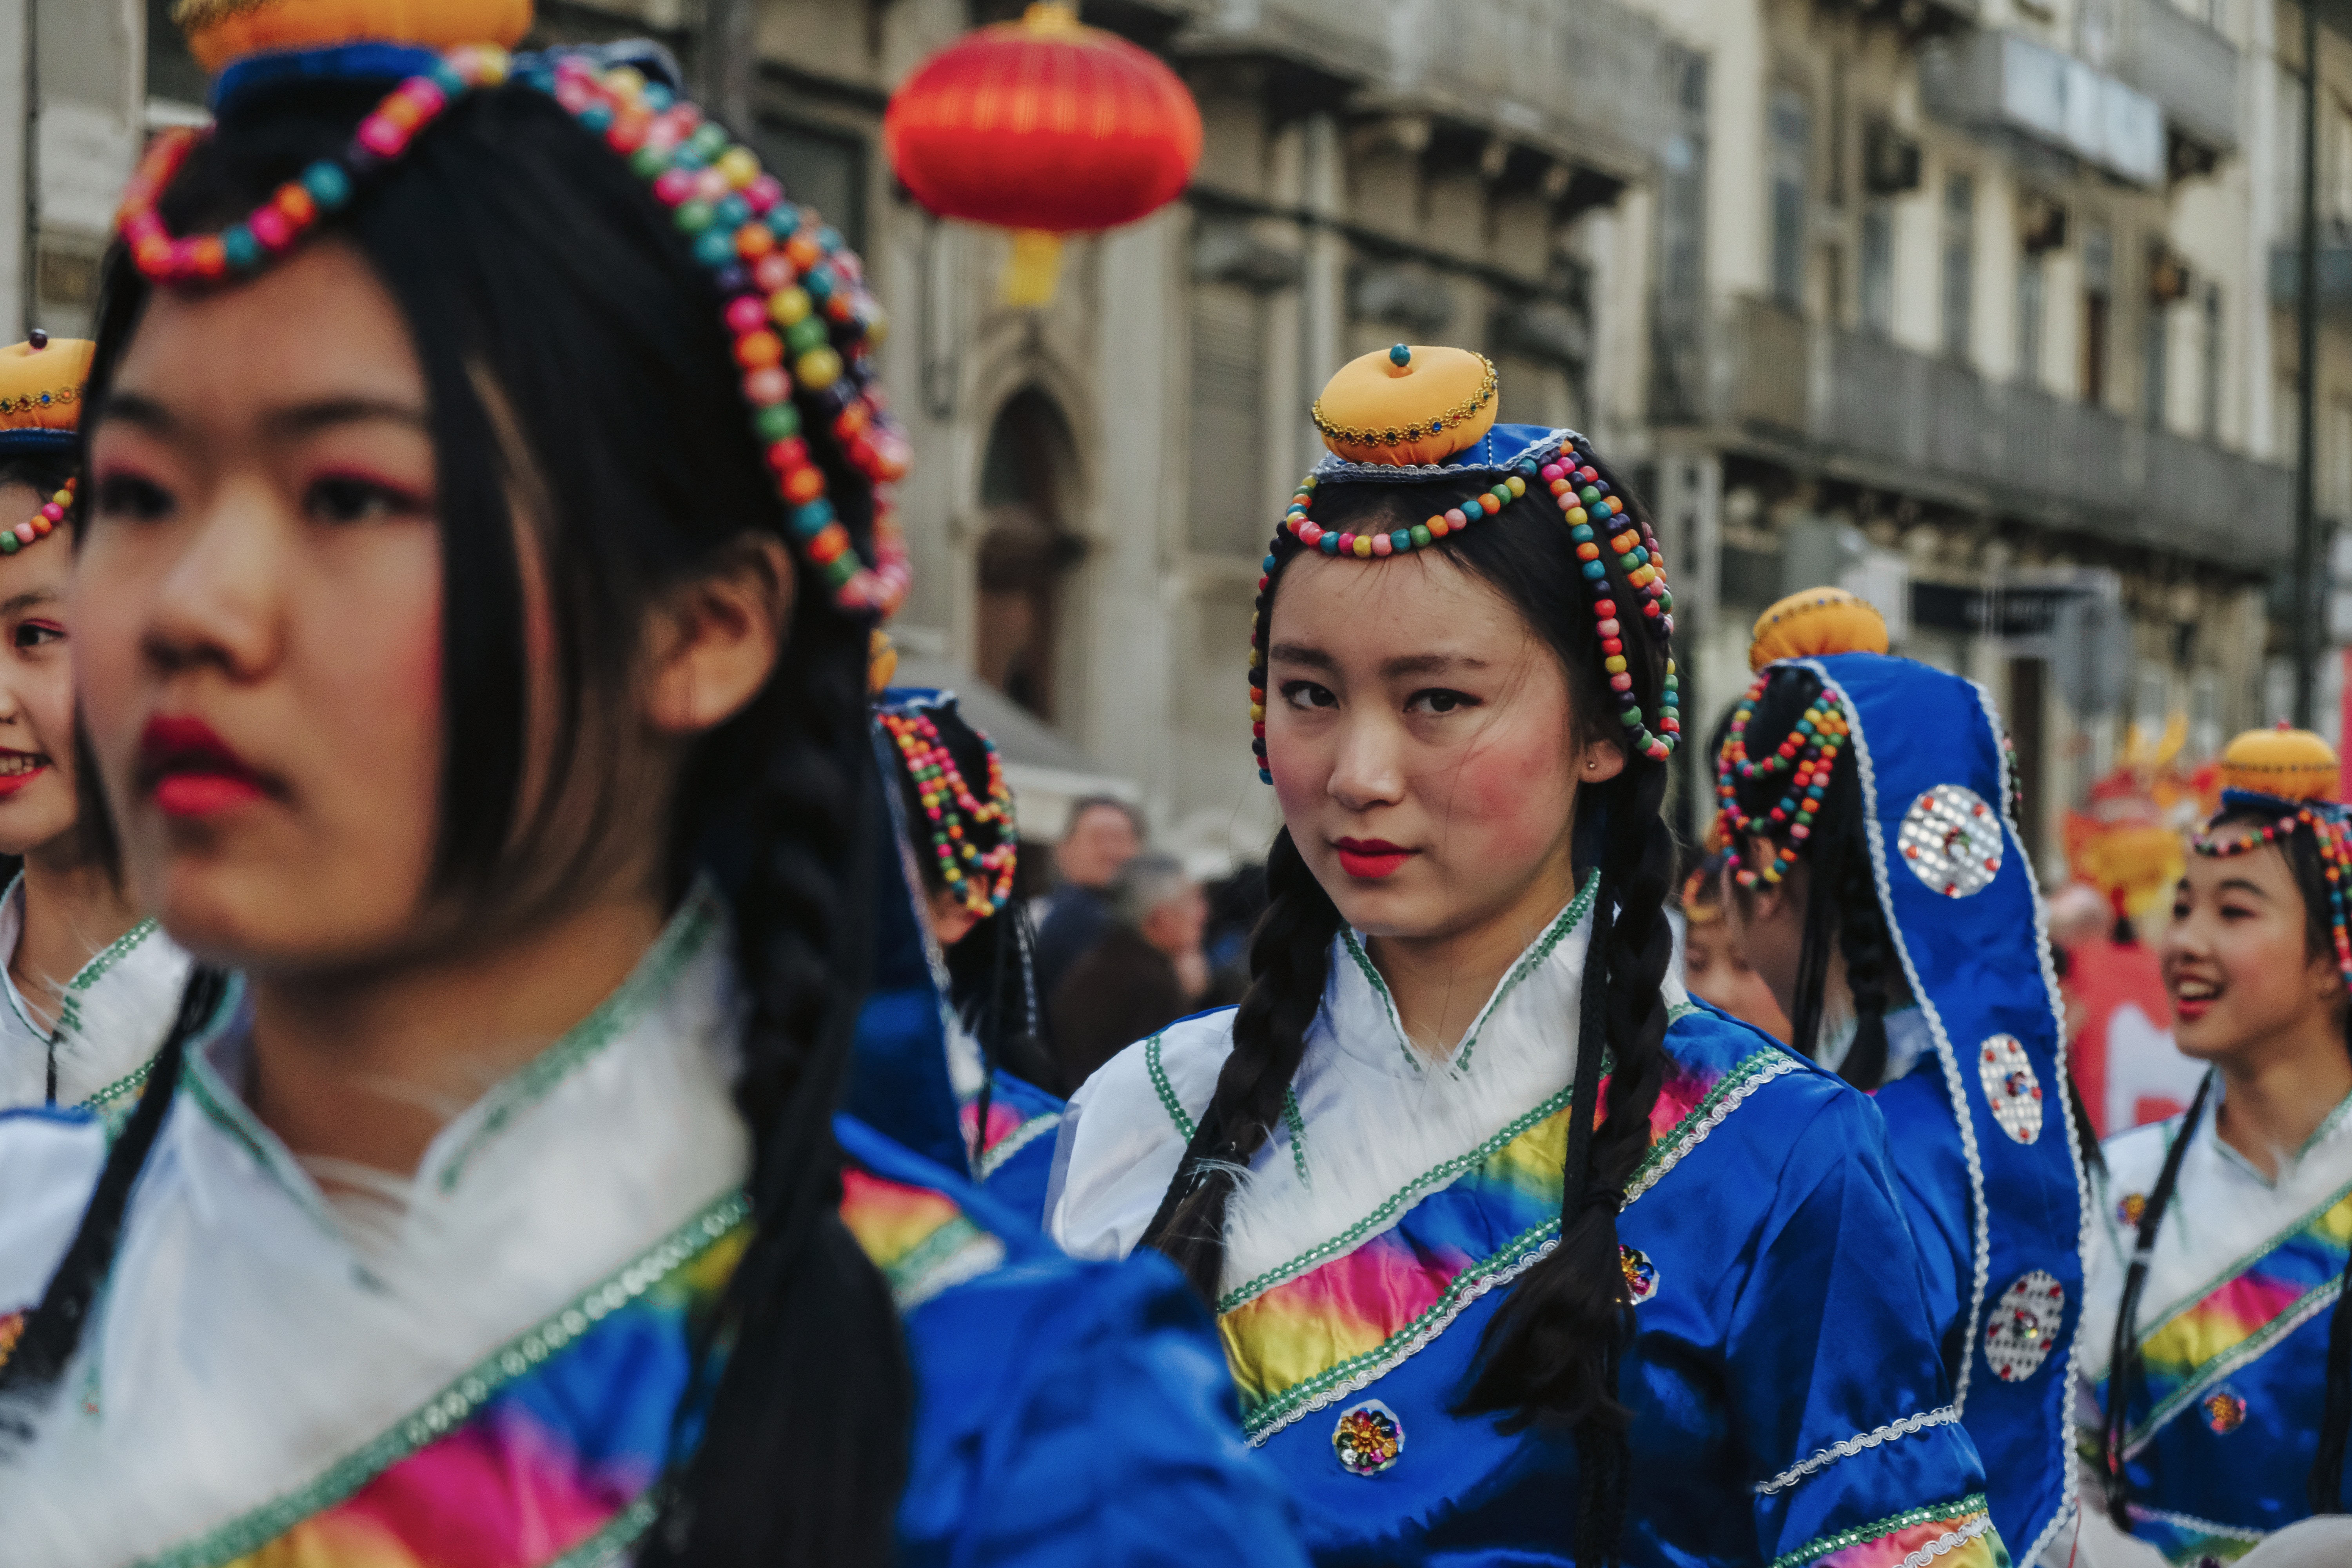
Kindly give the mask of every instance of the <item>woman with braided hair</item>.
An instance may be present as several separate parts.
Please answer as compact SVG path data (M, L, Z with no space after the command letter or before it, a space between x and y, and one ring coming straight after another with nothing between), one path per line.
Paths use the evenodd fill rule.
M1040 1038L1041 1012L1028 918L1013 895L1020 844L1013 799L992 742L963 717L954 692L891 687L876 708L877 742L892 782L913 921L885 919L875 990L863 1017L850 1097L852 1110L954 1167L966 1168L993 1196L1034 1222L1041 1213L1063 1101L1048 1089L1055 1067Z
M1280 1500L1245 1465L1210 1325L1167 1265L1076 1265L964 1180L837 1111L866 963L880 820L864 683L869 630L906 585L888 498L905 455L871 385L872 303L854 255L676 91L674 67L647 45L509 58L529 10L508 0L403 0L352 40L348 0L182 6L198 51L268 46L220 77L213 131L162 139L129 190L97 335L78 546L81 717L132 886L202 965L121 1136L67 1116L0 1121L0 1308L22 1307L0 1374L0 1557L33 1568L150 1563L521 1568L614 1563L755 1565L1294 1563Z
M2352 1294L2344 1289L2352 1246L2352 932L2347 932L2345 889L2352 874L2352 814L2336 803L2337 757L2317 735L2282 729L2242 734L2223 752L2221 811L2194 840L2158 952L2181 1051L2210 1065L2206 1079L2183 1114L2115 1135L2104 1143L2084 1329L2083 1449L2098 1458L2084 1543L2088 1568L2166 1560L2179 1563L2237 1560L2253 1542L2304 1518L2347 1512L2347 1435L2352 1425ZM2145 1544L2127 1547L2106 1533L2117 1526Z
M1759 618L1749 658L1758 679L1736 707L1717 746L1719 823L1730 849L1726 902L1738 941L1793 1023L1792 1047L1874 1097L1920 1259L1953 1394L1936 1417L1962 1422L1984 1458L1991 1513L2004 1537L2031 1556L2063 1531L2074 1513L2069 1368L2082 1300L2083 1183L2066 1095L2063 1027L2038 895L2007 806L2013 789L2005 739L1987 697L1969 681L1888 654L1885 626L1873 607L1842 590L1823 587L1784 598Z
M1360 1563L1988 1564L2006 1562L1983 1507L1978 1459L1956 1427L1918 1418L1949 1400L1904 1226L1863 1097L1666 984L1672 845L1659 811L1679 723L1669 646L1672 602L1644 515L1580 435L1495 423L1495 371L1481 355L1405 344L1345 366L1315 407L1333 454L1302 487L1276 534L1260 595L1252 681L1260 765L1283 813L1243 1004L1176 1025L1120 1054L1076 1092L1060 1134L1048 1229L1080 1256L1163 1250L1216 1307L1251 1440L1288 1486L1318 1562Z

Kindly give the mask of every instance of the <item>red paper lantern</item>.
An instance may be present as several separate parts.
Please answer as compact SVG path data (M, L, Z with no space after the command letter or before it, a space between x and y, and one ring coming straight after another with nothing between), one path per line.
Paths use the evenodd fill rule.
M1080 25L1066 5L1034 4L1021 21L984 26L923 61L893 96L883 121L886 153L897 176L925 207L938 215L1017 230L1014 267L1005 280L1008 301L1036 304L1050 296L1058 236L1114 227L1146 216L1181 194L1199 160L1203 133L1198 110L1181 81L1157 58L1112 34Z

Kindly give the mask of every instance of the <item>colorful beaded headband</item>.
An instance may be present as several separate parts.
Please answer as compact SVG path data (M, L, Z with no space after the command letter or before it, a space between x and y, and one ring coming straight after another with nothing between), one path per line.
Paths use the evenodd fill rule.
M1633 683L1614 588L1602 558L1600 530L1612 528L1627 508L1590 462L1590 449L1579 441L1542 463L1531 458L1483 492L1409 529L1360 534L1324 529L1309 516L1317 479L1311 475L1303 481L1280 523L1258 582L1259 607L1253 622L1249 677L1253 743L1262 782L1272 783L1265 745L1265 595L1288 536L1300 547L1361 559L1388 558L1431 547L1524 496L1532 483L1547 484L1569 525L1589 595L1608 681L1633 749L1656 762L1668 759L1680 740L1678 678L1671 657L1666 660L1663 689L1655 712L1643 714ZM1672 601L1657 542L1646 521L1629 521L1607 539L1628 589L1641 595L1641 613L1665 635L1673 633Z
M48 535L68 518L73 509L78 481L70 477L31 518L0 533L0 555L10 555Z
M1717 791L1728 864L1741 887L1778 884L1801 852L1852 726L1840 699L1826 685L1776 750L1759 760L1749 758L1745 742L1746 729L1772 677L1769 668L1753 682L1736 707L1718 760ZM1737 783L1770 778L1784 771L1790 774L1788 791L1762 819L1751 817L1738 805ZM1747 863L1748 837L1762 837L1774 847L1770 860L1759 868Z
M2190 842L2198 855L2226 859L2267 845L2276 845L2297 831L2309 831L2318 850L2326 885L2329 921L2340 973L2352 984L2352 911L2347 911L2347 883L2352 883L2352 822L2341 807L2324 802L2293 802L2231 789L2224 794L2224 814L2251 807L2273 810L2281 814L2254 832L2219 837L2210 827L2193 836Z
M888 488L907 468L907 450L874 386L870 351L882 338L883 316L863 286L861 263L812 210L792 203L752 153L697 108L627 64L606 68L577 54L529 59L518 79L548 94L646 179L719 289L753 425L787 507L791 534L846 614L886 618L903 600L911 578ZM290 250L321 221L353 200L358 184L394 160L459 97L505 82L513 62L502 48L475 45L448 51L432 69L402 82L362 121L342 156L316 162L245 219L213 236L178 237L169 233L156 205L202 133L179 127L159 134L126 189L117 227L142 275L159 287L200 285L247 278ZM828 498L826 481L803 442L795 391L826 418L848 461L874 485L873 565L865 565ZM844 332L848 360L832 345L833 327Z
M930 826L930 843L942 880L972 915L984 920L1002 910L1010 898L1016 868L1018 831L997 748L983 733L973 731L986 752L989 775L985 800L975 796L928 712L919 709L884 710L877 716L900 752ZM973 841L979 828L993 829L995 847L983 851Z

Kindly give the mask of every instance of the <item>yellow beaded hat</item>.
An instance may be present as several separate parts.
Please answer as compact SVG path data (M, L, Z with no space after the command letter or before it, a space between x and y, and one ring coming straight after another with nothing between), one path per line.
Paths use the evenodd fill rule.
M2283 723L2275 728L2250 731L2236 737L2225 750L2218 771L2222 788L2294 802L2336 801L2339 793L2339 760L2334 749L2320 736L2309 731L2292 729Z
M230 60L262 53L301 49L372 39L439 48L489 43L511 48L528 32L532 21L532 0L176 0L171 17L185 35L193 55L209 71L217 71Z
M53 338L37 331L29 341L0 350L0 458L27 451L57 452L70 449L75 443L83 386L92 360L94 345L88 341Z
M1402 466L1436 463L1474 445L1495 425L1499 382L1494 365L1482 355L1458 348L1400 344L1356 358L1333 375L1310 412L1328 450L1347 461Z
M1843 588L1823 586L1788 595L1766 609L1754 624L1748 658L1751 672L1780 660L1853 652L1887 653L1889 642L1885 618L1874 606Z

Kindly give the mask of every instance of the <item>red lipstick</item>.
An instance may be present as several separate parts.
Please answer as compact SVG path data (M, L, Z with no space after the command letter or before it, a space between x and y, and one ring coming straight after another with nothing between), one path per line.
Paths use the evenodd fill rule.
M10 798L50 770L52 764L47 754L12 751L0 751L0 800Z
M1343 837L1333 841L1343 868L1351 879L1381 879L1393 874L1416 852L1383 840L1363 840Z
M270 793L265 777L250 767L205 722L193 717L156 716L143 730L141 742L141 782L167 816L184 818L214 816L258 801Z

